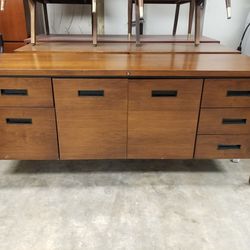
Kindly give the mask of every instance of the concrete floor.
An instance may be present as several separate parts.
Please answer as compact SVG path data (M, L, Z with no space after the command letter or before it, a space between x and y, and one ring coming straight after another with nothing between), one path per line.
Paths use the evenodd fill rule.
M172 161L167 161L47 161L0 161L0 250L87 250L91 249L102 250L203 250L215 249L220 250L250 250L250 187L248 183L250 172L250 160L244 160L238 164L234 164L227 160L223 161Z

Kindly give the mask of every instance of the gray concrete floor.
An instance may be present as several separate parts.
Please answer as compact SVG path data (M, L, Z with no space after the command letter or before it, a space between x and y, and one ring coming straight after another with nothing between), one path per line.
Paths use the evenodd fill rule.
M224 250L250 250L250 187L248 183L250 172L250 160L244 160L237 164L233 164L229 160L217 161L174 161L167 161L19 161L0 161L0 250L87 250L91 249L102 250L166 250L170 249L179 250L205 250L209 249Z

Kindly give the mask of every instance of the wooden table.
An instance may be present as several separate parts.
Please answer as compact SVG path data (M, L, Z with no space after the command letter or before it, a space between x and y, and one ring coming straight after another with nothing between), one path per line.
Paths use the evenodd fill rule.
M191 159L250 158L250 58L235 53L235 52L224 54L222 46L222 52L214 54L196 53L105 53L59 52L55 53L41 52L5 54L0 56L0 159L6 159L169 159Z

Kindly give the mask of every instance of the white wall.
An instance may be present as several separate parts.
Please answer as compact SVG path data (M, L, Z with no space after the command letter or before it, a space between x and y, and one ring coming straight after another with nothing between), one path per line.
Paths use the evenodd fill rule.
M237 48L240 37L243 31L247 15L250 11L250 0L232 0L232 19L227 21L226 17L225 0L207 0L207 5L204 29L204 35L220 40L224 44L233 48ZM90 9L91 8L83 6L57 5L50 5L49 9L50 23L52 32L56 34L76 34L89 33L91 32ZM175 6L171 5L149 5L145 7L145 34L171 34L173 23ZM105 0L105 34L127 34L127 0ZM188 5L181 6L180 19L178 29L178 34L187 34Z

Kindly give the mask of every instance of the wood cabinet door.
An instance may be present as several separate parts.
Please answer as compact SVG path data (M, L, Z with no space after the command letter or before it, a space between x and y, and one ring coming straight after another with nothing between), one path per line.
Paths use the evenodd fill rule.
M149 80L129 80L129 100L128 123L128 158L133 159L174 159L181 158L186 159L193 158L194 148L198 118L201 95L202 84L202 80L185 79L168 79L160 80L153 79Z
M122 159L126 158L127 133L127 79L53 79L55 98L58 126L60 153L61 159Z

